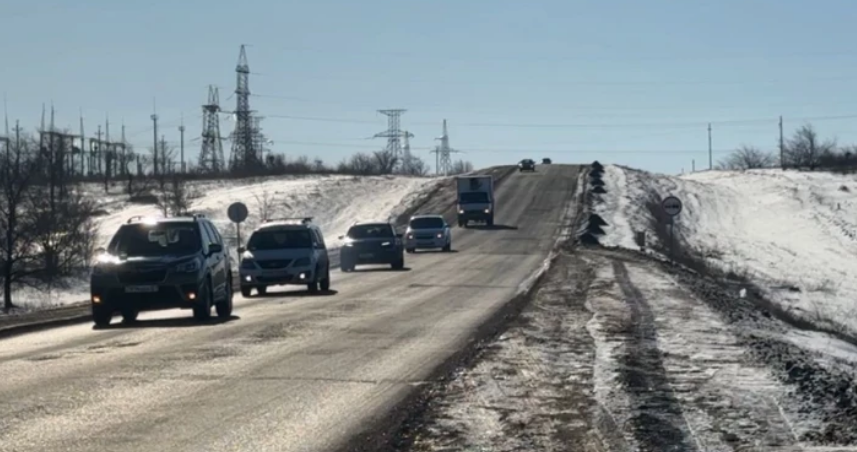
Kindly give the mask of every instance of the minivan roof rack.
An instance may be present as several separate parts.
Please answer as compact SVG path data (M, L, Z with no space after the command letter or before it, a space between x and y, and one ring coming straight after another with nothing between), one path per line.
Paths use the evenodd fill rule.
M297 224L306 224L311 223L314 217L298 217L276 218L270 218L265 220L264 223L278 222L282 222L286 223L291 222L300 222Z

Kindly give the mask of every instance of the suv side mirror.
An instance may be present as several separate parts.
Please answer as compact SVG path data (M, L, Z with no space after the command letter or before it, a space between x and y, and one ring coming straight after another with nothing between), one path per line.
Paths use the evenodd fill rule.
M215 253L219 253L223 251L223 247L221 244L217 243L210 243L208 249L209 247L209 253L213 254Z
M237 251L239 254L243 254L246 250L247 249L243 246L239 246L237 250Z
M339 240L344 240L345 238L345 236L343 235L341 235L339 236L338 237Z
M403 238L404 234L402 233L396 233L396 237L400 239Z

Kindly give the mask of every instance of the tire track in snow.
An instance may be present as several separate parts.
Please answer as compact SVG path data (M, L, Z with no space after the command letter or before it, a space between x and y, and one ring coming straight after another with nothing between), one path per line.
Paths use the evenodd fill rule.
M625 385L626 391L631 398L633 413L630 419L634 434L642 450L657 452L679 451L683 452L696 451L696 444L688 439L689 428L684 420L680 403L675 396L667 378L661 354L657 345L657 335L654 322L654 316L641 291L632 284L625 263L613 260L613 270L631 314L628 318L629 322L626 327L624 354L619 358L624 365L620 370L620 381Z

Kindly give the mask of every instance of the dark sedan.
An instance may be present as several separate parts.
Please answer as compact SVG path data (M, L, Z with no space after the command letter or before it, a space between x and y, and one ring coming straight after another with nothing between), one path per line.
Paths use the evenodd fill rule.
M393 225L385 222L377 222L375 223L357 223L350 228L345 236L340 237L344 242L340 252L340 267L343 272L353 271L357 265L380 265L389 264L394 270L404 269L404 247L401 234L397 234Z

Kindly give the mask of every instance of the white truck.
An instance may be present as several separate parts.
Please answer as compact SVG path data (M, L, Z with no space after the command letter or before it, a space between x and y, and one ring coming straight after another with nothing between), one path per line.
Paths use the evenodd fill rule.
M495 209L494 200L494 180L492 175L475 175L471 176L456 176L458 201L457 206L458 227L467 227L470 221L482 222L489 226L493 226Z

